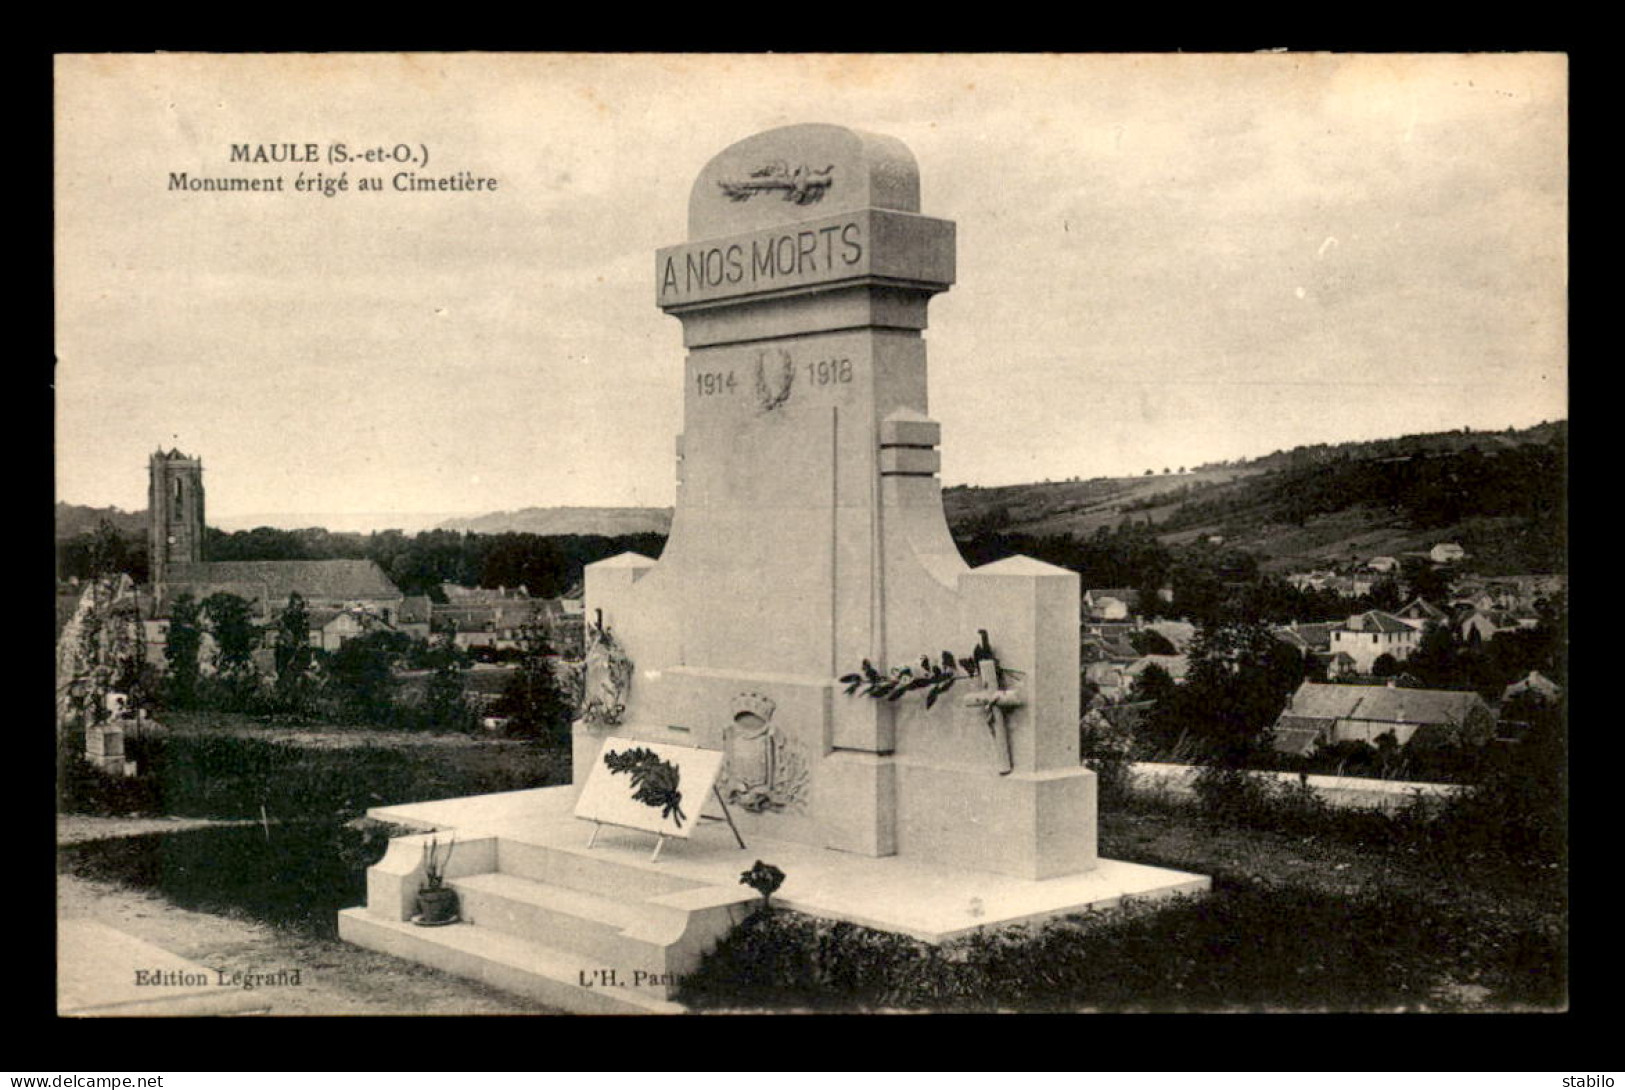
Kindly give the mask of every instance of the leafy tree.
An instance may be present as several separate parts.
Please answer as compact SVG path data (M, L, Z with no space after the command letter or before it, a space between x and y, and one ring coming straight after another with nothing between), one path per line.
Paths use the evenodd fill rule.
M1170 674L1160 664L1152 663L1145 668L1134 681L1129 693L1130 702L1151 701L1162 702L1172 699L1177 687Z
M328 693L335 703L337 714L352 721L388 723L394 719L395 665L410 647L411 641L405 634L381 629L347 641L325 659Z
M1461 651L1450 629L1442 625L1429 625L1424 631L1416 649L1406 660L1406 670L1431 688L1452 689L1460 688L1463 678Z
M208 622L210 634L215 644L214 659L215 673L221 687L221 696L229 708L243 708L258 686L258 676L252 655L260 641L260 634L254 622L251 603L239 596L219 591L203 600L201 607Z
M296 592L292 592L277 622L274 639L275 665L276 673L275 690L278 701L286 710L301 712L308 704L311 686L310 674L314 658L309 638L310 618L304 599Z
M258 643L258 631L254 623L251 604L240 596L220 591L203 600L201 609L208 621L210 634L215 642L214 665L218 673L226 675L252 670L252 654Z
M129 552L123 539L108 519L104 518L98 521L89 548L89 574L94 578L113 576L127 571L130 566Z
M1401 561L1401 572L1410 598L1421 597L1437 605L1442 604L1449 599L1450 591L1450 581L1444 571L1436 567L1426 558L1407 556Z
M1129 634L1129 642L1137 652L1143 655L1173 655L1178 653L1174 644L1163 634L1153 629L1137 629Z
M497 714L509 718L509 732L517 736L536 739L555 744L567 742L573 711L565 698L553 669L554 654L547 638L545 627L537 620L532 620L519 629L520 663L494 706Z
M426 657L432 671L427 686L425 708L430 724L437 729L450 731L468 729L472 724L472 711L467 701L465 675L468 661L455 643L455 635L448 631L435 641Z
M1371 672L1374 677L1381 678L1390 678L1396 676L1400 669L1398 661L1392 654L1384 653L1374 660Z
M190 708L197 703L203 624L201 609L191 593L183 592L171 602L164 650L167 666L168 700L174 707Z
M1190 666L1185 685L1176 687L1153 713L1157 733L1161 738L1186 737L1201 745L1216 763L1241 766L1266 740L1266 733L1284 705L1287 695L1302 681L1304 666L1300 656L1272 635L1265 624L1232 616L1200 627L1190 650Z

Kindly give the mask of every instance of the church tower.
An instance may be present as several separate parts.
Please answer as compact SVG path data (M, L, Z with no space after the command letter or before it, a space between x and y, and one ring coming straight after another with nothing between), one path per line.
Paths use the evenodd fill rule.
M164 582L169 564L202 561L204 526L204 497L201 459L189 457L173 448L166 453L160 450L151 456L149 475L149 535L151 576L154 582Z

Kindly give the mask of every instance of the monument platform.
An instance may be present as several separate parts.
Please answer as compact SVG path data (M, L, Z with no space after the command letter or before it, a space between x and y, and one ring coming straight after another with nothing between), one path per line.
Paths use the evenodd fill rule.
M566 786L374 808L369 816L457 840L449 882L462 896L465 920L446 927L414 927L407 901L418 886L408 870L422 837L396 838L400 848L373 871L390 872L390 858L399 860L398 874L369 874L369 905L341 913L341 935L351 941L579 1012L680 1013L675 984L723 934L745 918L758 895L740 883L740 875L759 859L778 867L787 875L774 904L825 918L896 932L936 945L984 929L1031 923L1134 901L1205 892L1211 883L1203 876L1106 859L1085 873L1036 881L892 857L877 858L755 836L740 850L725 824L709 823L687 840L668 840L652 862L653 834L603 825L598 829L573 815L575 792Z

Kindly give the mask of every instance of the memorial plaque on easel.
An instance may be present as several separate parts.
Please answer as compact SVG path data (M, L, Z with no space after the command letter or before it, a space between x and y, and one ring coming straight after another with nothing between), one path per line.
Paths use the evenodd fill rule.
M719 751L613 737L605 740L599 758L588 777L574 811L576 817L602 824L611 824L645 831L664 837L689 838L700 821L700 811L712 796L724 755Z

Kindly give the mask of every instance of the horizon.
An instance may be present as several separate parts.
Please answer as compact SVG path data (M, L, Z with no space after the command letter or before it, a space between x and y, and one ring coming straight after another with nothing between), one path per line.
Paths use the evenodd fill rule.
M942 423L944 488L1142 476L1144 471L1257 458L1294 447L1455 430L1494 432L1567 417L1567 62L1560 55L1177 55L797 57L418 55L57 57L57 499L85 506L144 509L147 453L175 446L206 461L212 518L225 522L284 514L473 516L532 507L672 507L672 438L681 431L682 332L653 306L653 252L683 239L688 185L709 157L752 131L820 118L901 138L920 163L923 213L957 222L958 282L931 304L931 415ZM497 176L504 187L490 194L268 195L164 192L169 172L224 176L230 143L305 139L418 141L435 155L427 171ZM716 96L719 75L751 95ZM312 82L341 91L313 101Z
M439 528L432 525L414 526L429 519L439 522L462 519L470 520L519 513L532 509L561 510L673 510L673 505L588 504L535 504L519 508L488 508L455 512L388 511L364 512L282 511L253 512L221 516L206 515L206 526L225 532L237 532L262 526L284 530L324 529L334 533L373 532L396 529L410 534ZM991 489L1101 480L1135 481L1147 475L1162 476L1162 469L1149 467L1139 473L1055 478L991 483L943 482L943 493L955 489ZM1391 441L1462 432L1462 427L1431 432L1373 436L1358 439L1322 440L1229 460L1233 466L1246 464L1307 447ZM389 525L377 521L359 529L337 529L325 523L251 522L257 519L288 520L297 518L322 518L349 521L401 518L412 520L413 525ZM1567 423L1566 416L1525 425L1500 428L1463 427L1470 433L1490 435ZM147 507L124 508L114 504L88 504L56 497L57 504L97 510L110 508L124 515L145 514ZM1216 462L1184 467L1187 473L1218 468ZM1171 475L1178 475L1178 467L1170 465Z

